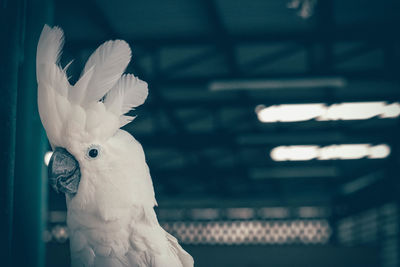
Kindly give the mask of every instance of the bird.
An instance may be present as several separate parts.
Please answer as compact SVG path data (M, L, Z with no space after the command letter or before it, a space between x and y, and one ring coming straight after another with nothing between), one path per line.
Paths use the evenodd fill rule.
M79 78L75 84L70 83L67 73L68 65L61 68L60 59L64 42L64 33L60 27L44 25L37 45L36 72L38 87L38 104L39 114L53 152L48 167L48 177L50 185L58 192L65 194L67 210L67 224L70 241L71 267L192 267L194 263L193 257L181 247L176 238L167 232L160 226L154 208L157 204L151 177L142 146L131 134L120 128L132 121L135 117L127 115L129 111L143 104L148 96L148 84L132 74L123 73L131 59L131 49L127 42L120 40L110 40L99 46L89 57Z

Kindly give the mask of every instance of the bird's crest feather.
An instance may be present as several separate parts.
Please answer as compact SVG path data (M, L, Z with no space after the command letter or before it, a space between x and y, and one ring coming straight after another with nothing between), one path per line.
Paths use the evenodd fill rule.
M76 121L72 114L77 114L72 110L78 108L84 110L85 114L85 122L81 127L82 131L95 134L97 138L107 138L118 130L118 128L130 122L134 117L123 115L132 109L143 104L148 95L147 83L140 80L132 74L122 75L131 59L131 50L128 44L122 40L108 41L98 47L88 60L79 79L74 86L69 83L66 73L67 67L63 69L59 64L64 42L64 33L59 27L51 27L45 25L40 37L37 50L37 64L38 96L39 111L43 125L52 144L62 145L61 136L65 136L65 131L72 127L76 132ZM67 126L74 119L74 127Z

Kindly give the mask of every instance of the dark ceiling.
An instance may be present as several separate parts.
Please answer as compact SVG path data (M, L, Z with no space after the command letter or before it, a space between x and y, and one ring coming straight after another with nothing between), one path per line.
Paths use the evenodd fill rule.
M162 202L209 203L237 202L246 203L260 201L282 205L328 204L340 194L343 185L365 175L390 169L391 157L383 160L368 160L285 162L273 162L269 156L270 149L279 145L299 144L386 143L392 146L392 155L398 153L399 119L374 119L369 120L321 122L313 120L293 123L261 123L256 116L255 107L260 104L268 105L286 103L333 103L353 101L398 101L400 97L399 82L400 36L398 31L400 2L396 0L375 1L367 0L319 0L311 17L307 19L298 16L296 10L287 8L288 0L171 0L155 1L103 0L75 1L55 1L55 23L64 29L66 37L64 64L75 58L70 70L71 80L77 79L86 59L97 46L109 39L125 39L133 49L133 60L127 70L149 83L149 100L135 112L139 115L126 129L142 143L153 178L158 199ZM289 79L327 76L341 77L347 80L347 86L340 88L333 87L286 89L213 91L209 90L210 82L222 80Z

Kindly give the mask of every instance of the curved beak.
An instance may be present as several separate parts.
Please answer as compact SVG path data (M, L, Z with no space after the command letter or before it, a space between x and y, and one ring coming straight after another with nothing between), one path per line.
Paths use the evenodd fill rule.
M62 192L67 194L74 195L77 193L79 185L81 175L80 171L79 164L76 160L65 148L57 147L53 153L48 166L48 175L50 184L54 188L56 192Z

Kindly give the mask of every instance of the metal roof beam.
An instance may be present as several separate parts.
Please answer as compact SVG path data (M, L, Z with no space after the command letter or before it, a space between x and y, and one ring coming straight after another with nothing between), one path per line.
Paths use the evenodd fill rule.
M163 78L164 77L169 76L174 74L175 73L181 71L179 70L184 70L191 67L201 63L213 57L217 56L217 52L213 49L207 49L207 50L190 57L176 63L175 64L161 70Z
M85 14L89 17L90 20L94 22L101 31L105 32L105 33L109 39L112 39L121 38L120 34L114 28L104 12L96 1L92 0L88 0L86 1L73 1L77 6L77 8L82 8L85 10ZM97 44L93 46L93 47L97 45Z
M275 95L267 94L264 96L257 96L257 98L249 98L244 101L242 97L227 99L210 99L188 98L177 100L172 99L168 100L170 107L175 109L190 108L203 109L220 108L242 108L247 110L250 108L252 113L256 105L262 104L267 106L269 105L288 104L329 103L352 102L384 101L396 101L400 100L400 92L380 92L377 90L376 94L368 96L358 95L354 95L347 97L343 96L339 97L332 95L321 96L321 94L317 94L313 95L309 94L305 95L296 94L291 97L279 95L276 93ZM142 110L151 111L158 107L158 103L150 102L143 105ZM309 91L311 92L315 92L319 90Z
M400 35L385 30L386 24L374 26L371 31L368 24L361 26L349 26L344 28L336 27L330 36L321 36L318 31L288 32L261 32L257 34L230 34L230 40L234 45L247 44L263 44L268 43L275 44L281 42L290 42L302 44L319 43L324 40L332 42L366 42L378 44L394 42L400 40ZM213 45L215 44L215 34L175 37L164 37L138 38L126 40L136 46L157 47L170 46ZM76 39L69 41L69 46L77 49L92 48L105 40L86 40ZM99 21L97 25L102 25ZM122 36L117 37L122 38Z
M218 8L214 0L204 0L203 3L210 22L211 22L211 28L214 34L214 38L217 42L217 46L221 51L224 55L227 64L229 69L232 74L237 74L239 71L236 60L236 55L231 38L227 31L219 13Z
M340 76L351 81L381 81L398 82L400 78L390 73L387 73L384 68L380 69L374 69L370 69L350 71L346 70L337 70L333 71L328 74L321 75L321 73L315 72L280 73L268 74L254 74L232 75L230 74L214 75L207 77L188 77L170 78L166 77L162 80L158 81L165 87L196 87L204 89L204 87L208 87L209 83L218 80L239 80L244 79L248 80L257 79L280 79L303 78L305 79L332 76Z

